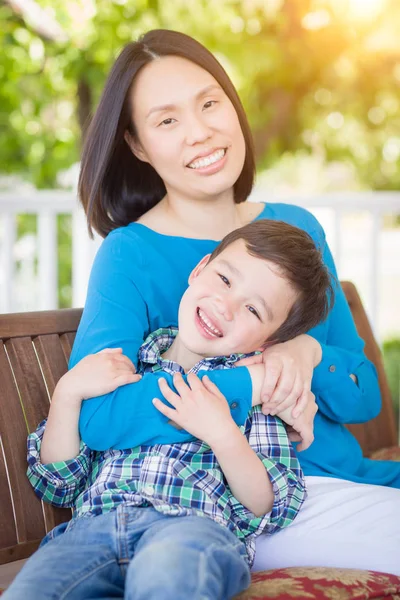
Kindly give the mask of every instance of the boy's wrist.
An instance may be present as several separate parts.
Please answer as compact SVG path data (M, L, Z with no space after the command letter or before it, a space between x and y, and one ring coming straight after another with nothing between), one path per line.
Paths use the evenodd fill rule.
M235 438L242 437L242 433L236 424L232 419L232 422L225 428L221 431L218 431L215 435L210 437L207 443L216 455L217 454L235 444Z
M52 402L61 403L75 407L80 407L83 399L82 395L75 392L69 382L68 373L62 377L57 384L52 398Z

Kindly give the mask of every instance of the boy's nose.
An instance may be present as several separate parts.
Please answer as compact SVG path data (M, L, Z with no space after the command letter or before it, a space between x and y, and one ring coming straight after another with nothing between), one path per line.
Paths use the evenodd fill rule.
M234 311L232 306L231 305L226 299L217 298L216 297L215 302L216 309L219 314L223 316L226 321L232 321L234 315Z

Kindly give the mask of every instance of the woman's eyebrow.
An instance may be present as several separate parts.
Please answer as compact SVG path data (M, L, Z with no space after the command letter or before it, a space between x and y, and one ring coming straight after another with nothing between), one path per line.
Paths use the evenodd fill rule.
M148 119L150 115L156 112L160 112L168 110L172 110L176 108L176 104L166 104L164 105L156 106L151 108L147 114L145 118ZM194 97L195 100L197 100L209 93L211 91L216 90L220 91L221 89L219 85L215 84L211 84L199 91Z

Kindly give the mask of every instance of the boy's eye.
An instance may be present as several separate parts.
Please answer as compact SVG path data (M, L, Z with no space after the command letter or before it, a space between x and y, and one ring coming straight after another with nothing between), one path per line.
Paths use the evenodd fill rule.
M160 126L164 125L168 125L172 124L172 122L176 121L175 119L171 118L167 118L163 120L159 125Z
M219 275L220 279L224 282L223 283L229 287L230 287L230 283L229 281L224 275L220 274Z
M203 108L207 108L206 109L211 107L216 104L216 101L214 100L209 100L211 101L207 101L204 105Z
M261 321L261 319L256 309L252 306L247 306L247 309L253 314Z

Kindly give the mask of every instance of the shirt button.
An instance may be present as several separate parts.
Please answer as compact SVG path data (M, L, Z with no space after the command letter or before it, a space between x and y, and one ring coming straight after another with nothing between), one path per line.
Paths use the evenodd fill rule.
M154 487L151 485L146 485L144 489L144 493L150 496L153 496L154 494Z
M235 401L231 403L230 406L231 409L236 409L238 406L238 402Z
M332 365L329 367L329 371L333 373L334 372L336 371L336 366L334 365Z

